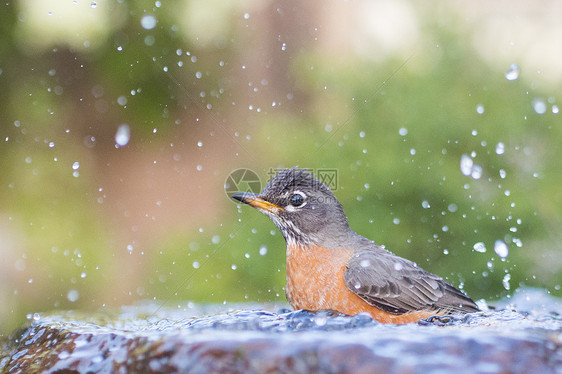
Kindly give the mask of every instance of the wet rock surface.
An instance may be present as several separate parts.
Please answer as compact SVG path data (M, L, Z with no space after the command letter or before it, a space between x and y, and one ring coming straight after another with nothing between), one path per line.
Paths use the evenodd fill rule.
M206 373L212 372L229 373L237 372L252 373L315 373L441 373L445 372L468 373L562 373L562 311L560 301L552 298L524 311L518 304L502 310L481 312L453 318L438 318L400 326L379 324L365 314L351 317L321 312L251 309L228 310L224 307L212 310L196 310L161 309L154 313L155 305L143 305L124 308L114 316L106 314L93 316L70 312L37 316L28 326L14 333L0 352L0 373L43 372L47 373L144 372L148 373L175 372Z

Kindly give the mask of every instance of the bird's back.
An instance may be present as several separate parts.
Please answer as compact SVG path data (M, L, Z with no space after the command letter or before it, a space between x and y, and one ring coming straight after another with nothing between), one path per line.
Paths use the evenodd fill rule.
M479 310L474 301L440 277L426 271L413 262L398 256L364 238L360 237L357 244L352 245L355 249L353 254L349 259L344 276L346 286L369 304L391 313L398 315L415 311L429 310L437 312L454 313L463 313L474 312Z

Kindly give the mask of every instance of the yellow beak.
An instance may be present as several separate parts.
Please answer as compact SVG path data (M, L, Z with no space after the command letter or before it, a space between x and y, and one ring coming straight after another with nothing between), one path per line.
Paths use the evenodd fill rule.
M262 197L257 194L249 193L240 193L230 196L233 198L241 202L249 205L255 208L276 214L276 213L284 209L279 206L263 199Z

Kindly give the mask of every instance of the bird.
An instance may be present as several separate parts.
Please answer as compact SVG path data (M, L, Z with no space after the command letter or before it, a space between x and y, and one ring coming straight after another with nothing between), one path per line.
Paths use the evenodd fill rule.
M435 316L470 313L480 311L472 299L439 276L426 271L415 263L399 256L357 233L350 227L342 206L328 186L316 178L306 169L293 168L280 170L267 184L261 193L238 193L231 196L235 200L251 206L268 215L280 231L286 242L286 284L285 291L288 303L296 310L300 309L315 312L324 310L352 316L361 313L369 313L374 320L382 323L401 324L412 323Z

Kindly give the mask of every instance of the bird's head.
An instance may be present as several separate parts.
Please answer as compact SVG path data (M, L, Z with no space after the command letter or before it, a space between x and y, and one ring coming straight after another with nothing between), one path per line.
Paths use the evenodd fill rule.
M289 169L284 169L274 176L260 194L244 193L234 194L232 198L256 208L270 217L282 233L288 244L296 243L302 245L319 244L337 240L337 236L346 234L350 230L342 207L328 187L305 170L299 170L295 167Z

